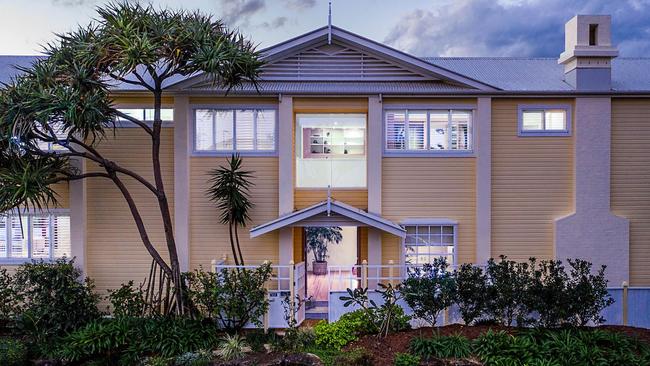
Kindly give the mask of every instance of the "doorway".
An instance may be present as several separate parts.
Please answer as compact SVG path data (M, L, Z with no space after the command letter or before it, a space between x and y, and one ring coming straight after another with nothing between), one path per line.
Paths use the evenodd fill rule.
M359 232L358 227L348 226L334 227L304 227L303 232L303 248L307 271L306 282L306 296L311 299L306 309L308 318L319 319L327 316L328 304L330 290L344 290L354 285L351 280L355 271L355 267L359 262L359 242L358 238ZM328 271L330 267L337 276L329 276Z

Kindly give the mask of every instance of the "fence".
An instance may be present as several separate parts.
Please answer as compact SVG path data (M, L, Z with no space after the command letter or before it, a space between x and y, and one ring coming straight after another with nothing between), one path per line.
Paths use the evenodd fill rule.
M297 264L291 262L287 265L271 265L272 273L265 286L269 303L269 310L262 320L265 329L274 328L287 328L288 326L285 316L285 306L283 303L287 295L291 300L289 303L289 316L293 317L294 312L296 324L301 324L305 318L305 310L304 306L300 306L300 300L304 299L305 291L305 282L306 270L305 263L301 262ZM246 269L252 270L259 267L259 265L227 265L224 260L212 260L212 270L217 273L224 270L233 271L231 270ZM254 324L248 324L245 328L255 328Z

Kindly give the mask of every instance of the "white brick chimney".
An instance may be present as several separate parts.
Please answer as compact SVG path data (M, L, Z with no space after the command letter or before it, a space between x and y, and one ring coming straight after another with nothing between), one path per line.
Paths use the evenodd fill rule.
M612 45L611 36L611 15L577 15L565 24L565 49L559 58L558 63L564 65L565 81L571 85L577 90L611 90L611 60L618 56L618 49Z

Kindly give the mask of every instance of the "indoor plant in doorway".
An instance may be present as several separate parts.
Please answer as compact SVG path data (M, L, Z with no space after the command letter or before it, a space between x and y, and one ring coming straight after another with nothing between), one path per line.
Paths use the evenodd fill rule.
M307 252L313 252L314 258L312 265L313 274L322 275L327 273L328 243L339 244L342 240L342 227L307 227L305 231Z

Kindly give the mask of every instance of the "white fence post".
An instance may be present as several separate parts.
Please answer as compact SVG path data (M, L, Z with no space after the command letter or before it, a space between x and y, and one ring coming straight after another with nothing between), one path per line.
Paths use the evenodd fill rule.
M290 300L289 304L290 308L290 322L295 322L295 315L294 308L295 304L294 303L296 295L295 292L295 264L293 260L289 262L289 276L290 296Z
M388 265L389 263L389 279L388 284L393 285L394 267L393 269L394 263L394 261L393 260L389 260Z
M366 288L368 287L368 264L367 260L363 260L361 266L361 287L365 289Z
M212 272L216 272L216 268L218 261L215 259L214 258L211 262L211 268Z
M623 289L622 300L622 307L623 317L622 321L624 326L628 326L628 286L629 288L627 281L623 281L622 285Z

